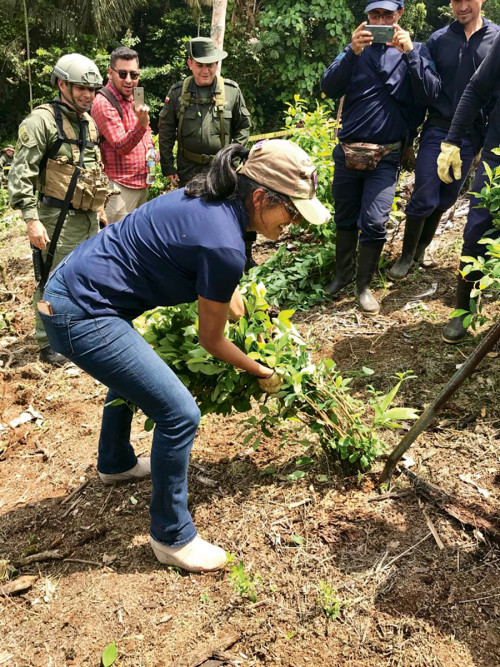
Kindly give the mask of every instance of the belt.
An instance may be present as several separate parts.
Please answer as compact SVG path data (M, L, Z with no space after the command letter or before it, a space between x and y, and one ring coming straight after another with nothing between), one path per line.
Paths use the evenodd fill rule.
M47 206L62 209L64 202L56 198L50 197L40 194L39 197L39 202ZM71 203L68 208L71 210L76 210Z
M216 156L213 155L193 153L182 148L182 156L191 161L199 164L206 165L211 164Z
M449 130L451 125L451 120L447 120L439 117L433 117L431 116L426 123L426 125L428 125L438 127L447 130Z

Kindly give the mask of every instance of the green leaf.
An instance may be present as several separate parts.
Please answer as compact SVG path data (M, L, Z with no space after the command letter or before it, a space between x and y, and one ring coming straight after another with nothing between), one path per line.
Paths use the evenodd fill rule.
M364 374L369 376L374 374L375 372L374 370L368 367L364 366L362 367L362 371Z
M297 481L305 477L307 473L304 473L306 472L299 470L297 470L287 475L287 478L293 481Z
M138 504L138 500L133 496L131 496L130 499L131 504L135 506L136 505Z
M147 418L144 424L144 429L146 432L150 432L154 428L155 424L154 420L151 418Z
M102 653L101 658L102 667L109 667L114 664L118 656L117 648L115 642L113 641L104 649Z

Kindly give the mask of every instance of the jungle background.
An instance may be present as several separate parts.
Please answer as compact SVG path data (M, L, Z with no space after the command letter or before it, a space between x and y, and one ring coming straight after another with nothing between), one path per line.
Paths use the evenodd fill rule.
M34 105L51 97L50 71L59 56L68 52L80 52L95 60L105 76L109 53L120 44L135 48L140 54L142 74L141 82L145 87L154 130L159 111L170 85L186 75L185 42L190 37L210 34L211 0L1 0L0 7L0 142L12 140L16 135L18 125L29 110L28 61L30 65ZM256 132L279 130L285 103L292 101L295 94L308 98L320 98L319 82L325 69L350 40L351 31L364 19L365 0L229 0L227 8L224 47L230 55L223 63L223 75L238 82L251 112ZM425 3L407 0L402 23L418 41L425 41L433 31L446 24L451 15L449 6L441 0L430 0ZM496 22L500 22L500 0L487 0L484 6L485 16ZM31 58L27 58L26 24L28 26Z

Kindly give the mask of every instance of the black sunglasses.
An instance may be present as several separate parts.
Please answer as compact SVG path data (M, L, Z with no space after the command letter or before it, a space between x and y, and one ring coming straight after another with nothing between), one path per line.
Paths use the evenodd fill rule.
M139 78L140 72L136 71L116 70L115 68L111 67L111 69L117 73L120 79L124 80L126 79L128 74L130 76L131 80L136 80Z

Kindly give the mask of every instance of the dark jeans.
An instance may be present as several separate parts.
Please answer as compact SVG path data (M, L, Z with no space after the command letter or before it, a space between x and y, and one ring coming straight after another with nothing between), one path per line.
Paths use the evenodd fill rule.
M332 185L332 190L335 203L335 222L338 229L360 229L360 244L365 245L378 245L386 240L386 233L385 226L390 213L395 193L400 155L400 151L394 151L382 159L373 171L362 171L346 168L345 163L345 154L339 143L335 148L333 154L335 165L334 177Z
M136 405L155 422L151 454L152 495L150 507L151 523L150 532L153 538L170 546L181 546L191 541L197 534L188 508L187 472L190 452L201 414L194 400L183 384L134 328L131 322L116 316L90 317L73 299L64 280L64 262L53 274L45 289L44 298L51 303L55 315L42 317L51 347L72 361L109 388L106 404L121 397ZM127 405L104 407L99 445L98 470L104 473L118 473L131 469L138 460L130 443L132 412Z
M415 182L412 195L405 210L406 214L419 218L427 218L436 210L445 211L453 205L456 201L474 158L474 149L469 139L463 139L461 148L462 170L462 180L453 180L451 184L446 184L440 180L437 171L437 159L440 153L441 142L445 140L447 133L446 129L432 126L425 129L421 135L415 170Z

